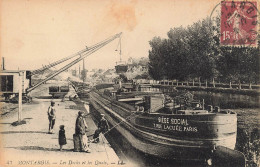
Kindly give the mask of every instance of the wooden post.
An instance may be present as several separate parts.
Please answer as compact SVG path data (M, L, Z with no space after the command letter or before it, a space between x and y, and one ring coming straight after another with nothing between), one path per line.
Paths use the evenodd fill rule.
M201 87L201 83L200 78L199 76L199 87Z
M121 90L122 87L122 83L120 78L119 80L119 87Z
M178 81L177 79L176 86L178 86Z
M2 57L2 70L5 70L5 59L6 58Z
M83 102L84 107L88 115L90 113L89 104L88 102Z
M213 77L213 86L215 89L215 81Z
M241 88L241 81L239 79L239 91Z
M232 88L232 85L230 80L229 85L229 87Z
M20 122L22 117L22 88L23 76L23 72L19 72L19 92L18 107L18 122Z
M193 78L192 84L194 87L195 84L194 80Z
M252 85L250 81L249 84L249 89L252 89Z
M205 103L203 98L202 103L202 110L206 109L204 107Z
M206 78L206 84L205 82L206 89L208 87L207 80Z

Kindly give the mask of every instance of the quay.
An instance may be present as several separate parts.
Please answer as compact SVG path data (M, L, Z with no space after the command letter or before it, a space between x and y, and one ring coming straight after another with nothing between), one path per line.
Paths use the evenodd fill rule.
M48 93L48 86L58 85L55 83L47 82L31 92L33 98L32 102L23 104L22 114L22 118L26 123L18 126L14 126L11 124L17 120L17 108L7 112L1 115L0 126L0 132L1 136L0 145L1 149L0 166L115 166L122 163L104 136L101 134L99 143L88 143L92 153L80 152L73 152L74 147L73 140L73 135L75 132L75 124L78 113L78 111L84 109L72 101L69 101L69 96L75 94L74 90L70 85L70 92L65 96L64 100L60 99L51 99ZM48 125L49 123L47 114L47 110L52 100L55 101L56 113L56 121L54 129L54 134L48 134ZM67 144L63 147L63 151L59 151L58 134L60 125L65 125ZM97 128L90 114L86 118L88 129L87 135L91 141L92 135ZM17 107L19 105L10 103L11 104L6 103L5 105L13 105Z

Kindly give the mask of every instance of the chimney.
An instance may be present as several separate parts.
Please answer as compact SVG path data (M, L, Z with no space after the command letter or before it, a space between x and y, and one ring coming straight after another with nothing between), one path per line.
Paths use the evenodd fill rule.
M3 56L2 59L2 70L5 70L5 60Z

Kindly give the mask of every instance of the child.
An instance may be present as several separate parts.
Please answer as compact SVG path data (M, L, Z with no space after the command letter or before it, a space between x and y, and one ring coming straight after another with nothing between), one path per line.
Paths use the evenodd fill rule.
M60 125L59 135L59 139L60 151L62 151L63 144L64 145L66 145L67 144L66 139L64 125Z

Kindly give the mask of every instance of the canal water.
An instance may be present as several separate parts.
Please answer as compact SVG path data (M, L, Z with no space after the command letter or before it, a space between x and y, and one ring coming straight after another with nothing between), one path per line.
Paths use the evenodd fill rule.
M219 93L203 91L189 91L190 92L194 95L194 99L202 101L204 98L205 104L206 105L219 106L220 108L227 109L247 108L259 108L260 106L260 97L256 95L245 95L239 94L223 93ZM180 90L177 90L174 92L165 93L173 97L182 94L188 91Z
M196 99L204 99L206 105L221 106L219 107L227 109L246 108L258 108L259 106L259 96L254 96L244 95L225 93L217 93L202 91L194 91L190 92L193 93Z
M240 94L224 93L219 93L203 91L188 91L190 92L194 95L194 99L202 101L204 99L206 105L218 106L224 109L228 109L247 108L259 108L260 106L260 97L257 95L244 95ZM187 92L187 90L176 90L171 87L169 88L141 88L141 91L148 91L163 92L166 94L170 95L171 97L175 97L179 95L183 94Z

